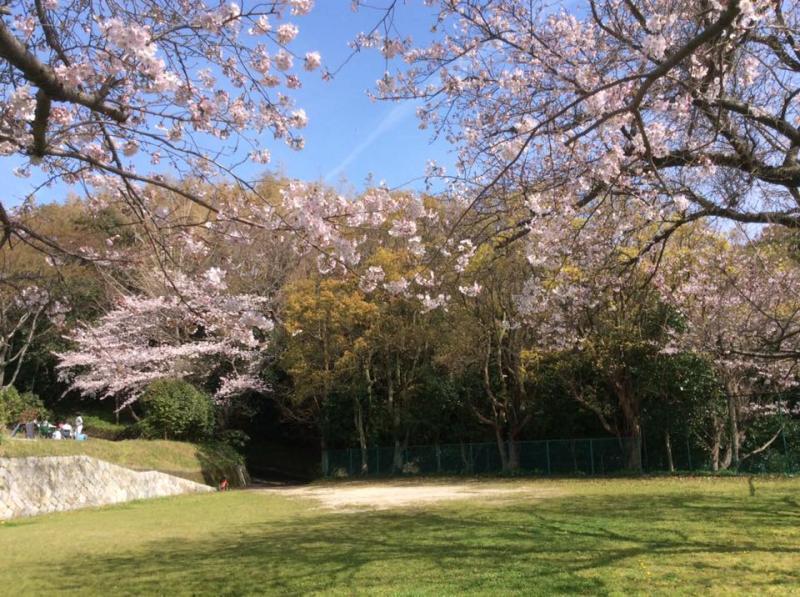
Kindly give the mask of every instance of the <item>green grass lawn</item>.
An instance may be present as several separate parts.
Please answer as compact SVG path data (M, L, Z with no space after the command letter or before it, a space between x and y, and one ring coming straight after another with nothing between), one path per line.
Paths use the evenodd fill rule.
M190 479L199 482L207 482L215 486L221 476L227 476L232 479L236 478L232 469L239 461L235 453L230 449L219 445L209 446L183 442L160 440L135 440L111 441L95 438L80 442L69 440L58 441L43 439L32 440L3 438L0 444L0 457L56 456L86 455L137 470L156 470Z
M316 593L429 594L661 594L800 593L800 480L756 480L752 497L745 478L542 481L490 481L486 483L558 488L561 497L542 499L506 498L498 502L459 501L408 509L348 513L324 511L305 500L255 492L232 492L135 503L103 509L50 515L0 524L0 584L6 594L72 592L87 594L178 593L236 594L251 593L295 594Z

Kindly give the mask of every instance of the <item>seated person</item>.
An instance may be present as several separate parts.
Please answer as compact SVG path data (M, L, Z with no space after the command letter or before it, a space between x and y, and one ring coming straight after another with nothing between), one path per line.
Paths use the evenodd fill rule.
M46 419L39 424L39 432L42 437L49 438L53 435L54 427Z

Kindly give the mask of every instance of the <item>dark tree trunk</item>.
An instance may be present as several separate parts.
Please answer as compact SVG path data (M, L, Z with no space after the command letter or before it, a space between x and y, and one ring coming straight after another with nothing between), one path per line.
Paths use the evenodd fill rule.
M669 472L675 472L675 469L672 450L671 437L668 429L665 433L665 449L667 458L668 468Z
M510 438L508 442L508 465L509 471L518 471L520 467L519 450L519 444L514 438Z
M642 437L641 428L640 407L638 399L627 382L624 380L619 382L615 383L615 387L619 403L624 419L626 434L629 439L626 452L627 468L641 471L642 467L641 452L641 443Z
M497 445L501 463L501 468L503 472L508 471L508 458L506 444L499 426L494 427Z
M360 399L354 395L354 412L355 424L358 435L361 457L361 462L360 473L363 475L368 474L368 456L366 436L363 417L363 410Z
M468 453L466 444L462 441L460 444L460 449L461 457L463 465L463 471L468 474L472 472L473 468L473 464L469 454Z
M321 458L322 472L323 476L328 476L330 472L329 469L329 458L326 441L324 434L322 434L320 440Z
M738 415L737 411L736 398L734 394L729 394L728 399L728 403L730 430L730 465L737 468L740 460L740 436L738 424Z

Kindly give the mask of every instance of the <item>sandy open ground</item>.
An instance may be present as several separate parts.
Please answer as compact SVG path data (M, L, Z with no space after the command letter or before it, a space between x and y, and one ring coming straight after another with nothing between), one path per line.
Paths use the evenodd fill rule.
M329 485L317 485L298 487L257 489L257 491L270 492L285 496L291 496L316 500L323 508L342 511L377 510L416 506L452 500L467 500L495 501L507 498L544 499L562 495L563 491L555 487L534 487L494 486L471 482L456 482L445 484L423 484L367 483L360 482Z

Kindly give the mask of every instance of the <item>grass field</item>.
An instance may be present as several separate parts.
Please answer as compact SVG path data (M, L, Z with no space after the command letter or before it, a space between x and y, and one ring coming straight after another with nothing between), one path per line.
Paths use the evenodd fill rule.
M316 502L274 492L243 491L142 502L115 507L17 520L0 525L0 586L17 593L79 592L85 594L135 593L186 594L301 593L433 595L473 593L510 594L697 594L800 593L800 479L756 480L753 496L745 478L706 479L531 481L486 481L490 486L525 489L548 497L539 499L517 493L501 499L452 501L415 507L375 511L335 511L322 509Z
M184 442L157 440L138 440L110 441L94 438L80 442L67 440L59 441L41 439L31 440L3 438L0 444L0 457L57 456L86 455L138 470L158 470L200 482L216 484L223 475L236 479L232 470L239 461L234 451L223 446L207 446Z

